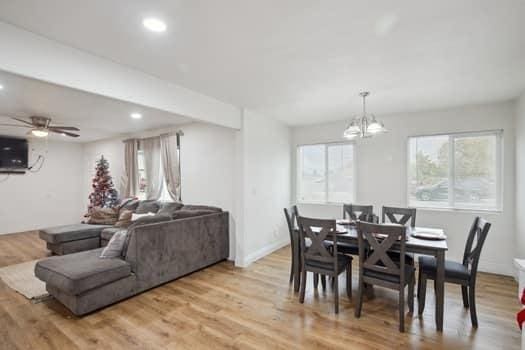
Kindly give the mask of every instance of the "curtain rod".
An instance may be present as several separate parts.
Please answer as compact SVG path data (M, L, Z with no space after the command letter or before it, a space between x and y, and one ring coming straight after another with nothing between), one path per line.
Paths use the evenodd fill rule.
M176 136L174 135L181 137L179 136L184 136L184 134L183 130L179 129L180 130L163 133L158 134L160 135L155 136L140 138L130 138L122 140L122 142L125 142L136 139L137 140L144 140L144 139L160 137L161 135Z

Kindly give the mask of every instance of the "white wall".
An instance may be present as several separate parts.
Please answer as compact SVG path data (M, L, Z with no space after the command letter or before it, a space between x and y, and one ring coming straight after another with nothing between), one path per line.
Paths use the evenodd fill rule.
M201 204L221 207L231 213L230 230L230 258L234 259L235 245L234 181L235 173L235 144L236 130L204 123L192 123L183 125L172 130L183 130L184 134L181 139L181 169L182 201L187 204ZM83 181L84 199L89 195L96 160L102 155L110 162L110 171L117 189L121 190L121 180L124 173L124 145L122 140L131 136L136 137L148 137L169 131L169 129L164 129L144 132L119 138L88 143L84 145L84 172L85 176Z
M237 158L237 166L239 170L237 196L240 220L237 226L238 237L236 266L246 266L256 260L289 243L289 236L282 208L290 206L291 176L291 139L290 128L282 123L271 118L246 110L243 114L242 127L237 138L237 149L240 153Z
M6 181L2 181L6 176L0 173L0 196L2 204L0 206L0 234L19 232L52 226L77 223L81 220L85 208L82 204L82 180L83 172L82 144L59 142L46 142L41 140L37 141L31 140L30 146L29 164L33 163L38 154L45 154L46 159L40 171L36 173L27 172L23 175L11 175Z
M381 116L390 132L373 138L356 141L357 183L356 204L373 204L377 214L382 205L407 206L406 182L407 178L407 137L415 135L465 131L474 131L504 129L504 176L503 211L499 213L493 212L476 213L472 212L441 210L417 210L417 226L443 227L448 237L449 251L446 258L460 260L462 256L467 234L473 219L476 215L481 215L493 224L485 244L480 263L480 269L508 275L512 275L512 259L514 255L515 229L515 198L514 119L515 107L513 102L464 107L435 111ZM293 128L293 145L336 141L343 141L342 134L347 122L343 121L333 123ZM302 214L320 217L339 218L342 214L342 206L318 205L299 205ZM295 158L296 152L294 148L294 172L293 201L295 201Z
M525 91L518 100L516 106L516 126L515 130L516 136L516 246L515 257L520 258L525 258L525 216L522 214L525 213L525 185L522 181L525 177Z

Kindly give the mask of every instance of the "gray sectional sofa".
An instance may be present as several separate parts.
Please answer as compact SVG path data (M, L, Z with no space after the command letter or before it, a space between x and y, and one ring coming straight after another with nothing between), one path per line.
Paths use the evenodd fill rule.
M229 221L228 212L218 211L203 211L195 208L193 214L176 215L167 221L131 226L127 233L129 241L120 258L104 259L100 258L101 250L101 231L109 227L97 227L99 244L94 250L88 242L89 250L43 259L36 264L35 275L44 282L49 293L62 303L76 315L83 315L137 294L228 258L229 252ZM81 227L77 226L73 235L80 241L91 240L95 237L77 233ZM66 229L63 227L55 230L46 230L50 236L55 231L55 238L63 236ZM67 251L68 244L60 244L68 241L57 242L63 254ZM78 242L73 244L78 248Z

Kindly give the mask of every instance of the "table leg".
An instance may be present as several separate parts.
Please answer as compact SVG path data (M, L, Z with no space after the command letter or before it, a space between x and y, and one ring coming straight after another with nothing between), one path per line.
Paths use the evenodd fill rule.
M445 281L445 251L439 251L436 255L437 264L436 279L435 281L436 285L435 291L436 297L436 308L435 312L436 326L438 331L442 332L443 330L444 301L445 287L444 289Z

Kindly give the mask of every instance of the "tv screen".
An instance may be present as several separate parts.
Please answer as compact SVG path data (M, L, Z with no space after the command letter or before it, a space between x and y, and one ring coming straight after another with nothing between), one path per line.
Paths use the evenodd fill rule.
M0 136L0 171L19 171L27 169L28 163L28 145L27 140L18 138Z

